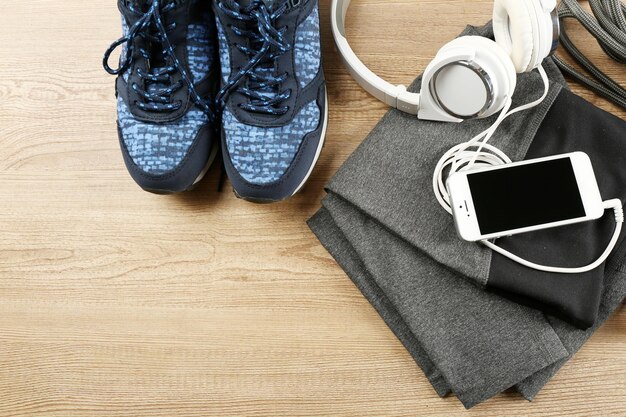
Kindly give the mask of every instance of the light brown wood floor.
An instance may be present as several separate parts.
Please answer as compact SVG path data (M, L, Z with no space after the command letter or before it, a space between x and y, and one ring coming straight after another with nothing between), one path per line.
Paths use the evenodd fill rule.
M306 227L305 220L317 210L326 183L387 109L359 89L340 65L329 33L329 0L322 0L324 56L332 110L326 148L311 180L302 193L287 203L259 206L237 200L230 191L216 193L218 170L214 168L198 190L181 196L160 197L140 191L127 174L117 145L113 80L100 67L103 52L120 34L119 17L113 0L4 0L0 1L0 409L0 416L60 416L385 415L625 415L626 390L626 312L622 307L531 404L508 392L466 413L455 398L439 399L407 352ZM350 16L349 32L356 49L367 63L391 81L408 83L424 68L439 46L459 32L466 23L480 24L488 20L492 1L397 0L357 0ZM596 61L624 85L626 81L624 67L610 62L587 36L580 31L573 36ZM573 89L597 105L626 118L626 113L574 85Z

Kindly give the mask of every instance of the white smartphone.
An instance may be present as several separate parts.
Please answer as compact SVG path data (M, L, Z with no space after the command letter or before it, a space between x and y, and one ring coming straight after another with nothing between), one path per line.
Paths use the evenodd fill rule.
M448 178L447 185L457 232L462 239L469 241L478 241L587 221L601 218L604 212L602 200L590 159L585 153L580 152L565 154L455 173Z

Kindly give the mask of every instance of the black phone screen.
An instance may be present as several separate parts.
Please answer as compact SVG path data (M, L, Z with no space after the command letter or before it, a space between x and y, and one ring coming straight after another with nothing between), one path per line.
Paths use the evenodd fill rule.
M481 234L485 235L505 231L584 217L586 214L570 157L557 159L472 174L467 174L470 189Z

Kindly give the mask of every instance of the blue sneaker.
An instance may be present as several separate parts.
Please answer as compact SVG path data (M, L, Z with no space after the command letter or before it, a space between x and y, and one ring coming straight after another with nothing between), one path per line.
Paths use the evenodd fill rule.
M321 59L318 1L314 0L217 0L214 8L216 17L222 73L222 87L217 100L222 109L222 150L225 168L236 194L244 199L256 202L273 202L289 198L300 190L311 174L323 146L328 116L326 88Z
M219 85L219 73L214 15L208 0L118 0L118 7L122 15L123 37L111 45L104 58L104 67L110 73L118 76L116 86L119 140L126 165L133 179L146 191L164 194L189 190L203 177L217 154L219 143L216 139L215 118L212 104ZM108 64L110 54L121 44L122 50L119 69L111 69Z

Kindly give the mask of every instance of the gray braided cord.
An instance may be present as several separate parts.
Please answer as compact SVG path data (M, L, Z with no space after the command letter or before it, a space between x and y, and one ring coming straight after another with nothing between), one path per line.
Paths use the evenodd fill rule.
M620 106L626 110L626 90L597 67L575 46L565 31L564 19L573 18L577 20L594 36L601 47L611 58L622 64L626 64L626 5L619 0L589 0L593 15L586 12L579 4L578 0L562 0L558 9L559 18L561 22L561 32L560 41L566 51L586 70L592 75L593 79L579 72L573 67L558 57L554 57L555 62L564 73L570 76L593 91Z

